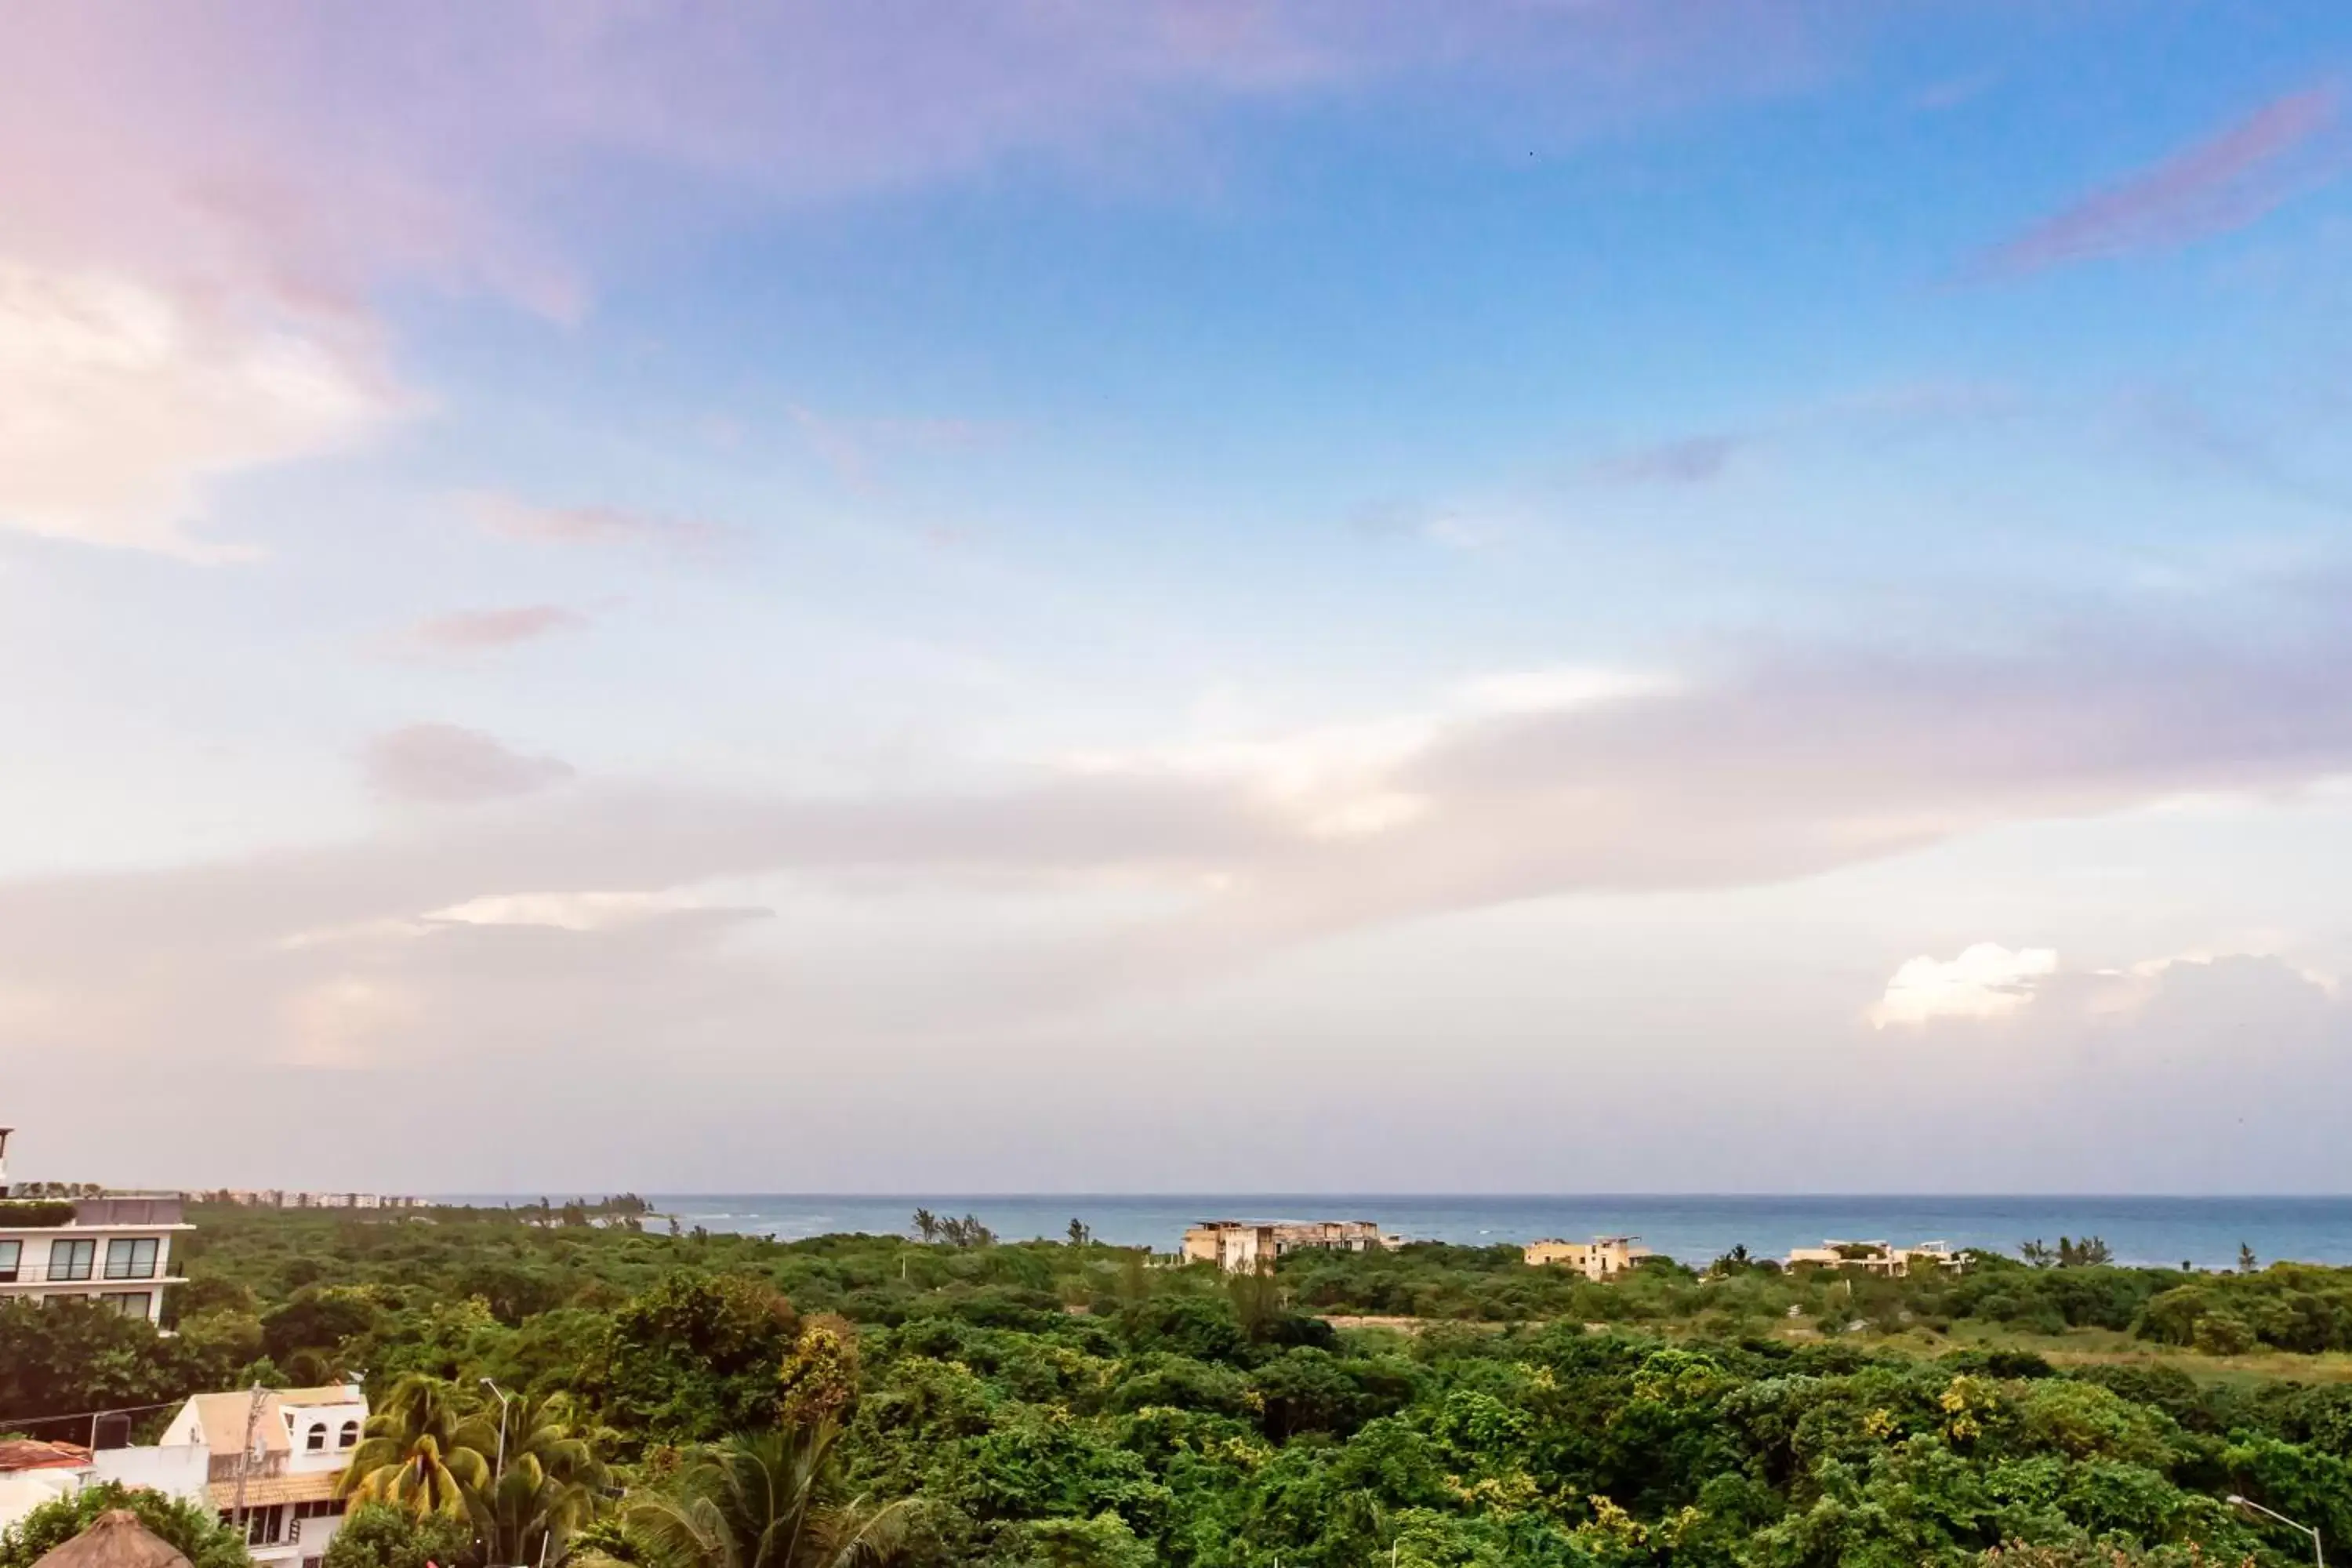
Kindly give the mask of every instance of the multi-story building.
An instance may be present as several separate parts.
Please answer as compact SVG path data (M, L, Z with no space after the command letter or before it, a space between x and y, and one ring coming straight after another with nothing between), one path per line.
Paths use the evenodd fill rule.
M89 1299L124 1313L160 1322L164 1289L185 1280L172 1271L173 1237L188 1229L177 1194L116 1194L75 1198L23 1198L7 1196L5 1153L11 1129L0 1128L0 1301Z
M1214 1262L1228 1271L1245 1272L1270 1267L1283 1255L1307 1249L1361 1251L1388 1249L1402 1245L1402 1237L1382 1234L1376 1223L1368 1220L1308 1222L1210 1220L1191 1226L1183 1236L1182 1255L1187 1261Z
M205 1499L226 1524L243 1519L249 1552L263 1568L315 1568L342 1520L345 1505L334 1487L362 1436L369 1413L363 1392L357 1384L212 1394L192 1396L165 1429L156 1447L166 1451L194 1447L206 1452Z
M1967 1258L1943 1240L1923 1241L1911 1247L1897 1248L1884 1240L1853 1242L1831 1239L1817 1248L1795 1248L1790 1254L1786 1266L1792 1269L1801 1268L1854 1269L1866 1273L1902 1278L1916 1268L1958 1271L1966 1268Z
M1640 1237L1633 1236L1598 1236L1589 1242L1571 1242L1556 1238L1540 1240L1526 1245L1522 1256L1528 1266L1568 1268L1583 1274L1590 1279L1603 1280L1627 1271L1653 1255L1650 1249L1639 1245Z
M63 1442L18 1442L0 1445L0 1528L52 1497L69 1495L93 1481L112 1480L174 1496L215 1510L225 1524L243 1526L251 1557L265 1568L320 1568L328 1542L341 1527L346 1506L334 1489L364 1430L369 1409L360 1386L348 1384L305 1389L254 1390L195 1395L182 1405L156 1444L97 1449Z

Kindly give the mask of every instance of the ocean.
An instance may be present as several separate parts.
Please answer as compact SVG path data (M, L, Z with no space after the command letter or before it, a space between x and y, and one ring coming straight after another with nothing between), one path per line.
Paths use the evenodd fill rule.
M1767 1258L1828 1239L1891 1241L1901 1246L1931 1239L2011 1253L2025 1240L2099 1236L2123 1263L2236 1267L2242 1244L2265 1264L2277 1258L2352 1265L2352 1197L1667 1195L1189 1194L678 1194L652 1196L656 1208L686 1226L793 1239L837 1232L906 1233L918 1205L941 1215L975 1215L1003 1239L1060 1238L1076 1217L1102 1242L1173 1251L1186 1226L1206 1218L1370 1219L1411 1239L1481 1245L1633 1233L1656 1252L1699 1265L1738 1245Z

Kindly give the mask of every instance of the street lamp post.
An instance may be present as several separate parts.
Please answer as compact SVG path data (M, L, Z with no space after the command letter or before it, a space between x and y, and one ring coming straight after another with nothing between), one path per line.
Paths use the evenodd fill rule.
M503 1457L509 1397L490 1377L483 1376L478 1380L500 1401L500 1416L491 1492L491 1509L494 1536L498 1532L499 1483L502 1477ZM494 1542L488 1549L496 1550Z
M2231 1505L2263 1514L2309 1536L2314 1549L2315 1568L2326 1568L2322 1549L2321 1533L2317 1529L2302 1523L2241 1495L2231 1494L2225 1500Z
M494 1462L493 1492L495 1496L498 1480L502 1473L503 1453L509 1396L489 1377L484 1376L479 1381L499 1399L501 1410L496 1458Z

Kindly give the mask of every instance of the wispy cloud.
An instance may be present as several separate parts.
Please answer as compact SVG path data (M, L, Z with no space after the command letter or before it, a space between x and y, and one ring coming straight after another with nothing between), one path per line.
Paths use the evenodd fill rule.
M1601 458L1591 465L1591 473L1606 481L1623 484L1696 485L1709 483L1722 477L1746 444L1744 437L1726 433L1710 433L1639 447Z
M425 618L407 628L397 640L399 647L409 652L430 655L461 655L505 648L589 625L588 616L562 605L541 605L452 612Z
M699 984L709 941L671 921L599 923L716 884L789 886L814 901L815 925L887 967L904 1008L866 1002L864 1027L979 1027L1149 987L1178 986L1334 933L1566 893L1750 887L1804 878L2011 824L2119 812L2196 793L2287 792L2352 771L2352 699L2339 675L2352 651L2340 616L2229 645L2130 618L2085 624L2002 653L1877 647L1759 648L1742 665L1664 676L1538 669L1473 680L1421 710L1285 731L1058 759L994 787L853 795L731 794L689 784L549 788L572 776L567 764L451 725L423 725L379 738L366 756L369 782L394 802L476 808L398 814L376 837L205 865L0 885L0 986L101 1005L111 978L132 967L178 999L125 1038L218 1004L225 1018L349 973L369 954L440 1000L425 1017L562 1001L579 969L545 942L644 940L632 961L648 998ZM887 889L901 901L979 894L1024 900L1025 922L989 932L981 951L916 921L837 918ZM2042 984L2032 951L1926 959L1897 993L1985 1003Z
M386 799L404 804L467 805L528 795L570 779L574 770L558 758L517 753L486 732L444 723L425 723L405 727L378 736L366 746L361 762L369 786Z
M877 417L832 415L801 405L793 405L788 413L805 443L845 485L861 490L873 488L889 462L905 455L970 449L995 437L999 428L978 421L948 417Z
M2339 122L2343 92L2332 84L2280 97L2236 124L2110 186L2095 192L1979 257L1968 272L1978 279L2013 278L2089 259L2176 248L2247 226L2343 168L2343 160L2298 158Z
M551 546L580 547L636 546L687 552L703 550L727 536L727 529L701 520L673 518L603 505L545 505L493 491L476 491L459 496L459 504L479 527L501 538Z

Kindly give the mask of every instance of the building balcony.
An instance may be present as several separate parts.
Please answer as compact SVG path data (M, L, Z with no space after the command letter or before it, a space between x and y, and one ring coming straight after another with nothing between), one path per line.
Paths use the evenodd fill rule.
M70 1285L124 1289L156 1288L187 1283L184 1276L152 1270L144 1274L108 1273L103 1267L54 1269L42 1265L25 1264L13 1267L0 1267L0 1286L53 1286Z

